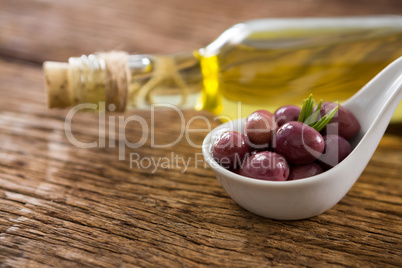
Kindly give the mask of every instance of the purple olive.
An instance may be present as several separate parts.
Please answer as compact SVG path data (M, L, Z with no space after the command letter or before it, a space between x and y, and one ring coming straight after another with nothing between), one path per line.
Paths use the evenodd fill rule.
M275 136L275 151L280 154L284 156L290 163L298 165L308 164L313 162L321 155L324 150L325 145L323 138L320 133L313 128L305 124L300 122L293 121L283 124L278 130Z
M331 168L339 163L349 155L351 151L351 145L346 139L341 136L337 135L327 135L323 136L325 144L325 148L323 153L318 159L319 163L326 169L330 169Z
M354 115L348 110L344 106L340 106L337 112L328 125L323 129L322 133L327 134L336 134L341 136L348 140L356 136L360 129L360 124ZM320 114L321 117L327 114L339 104L328 102L324 102L321 107Z
M318 164L314 163L310 163L310 164L294 166L290 167L290 173L288 179L289 180L296 180L314 176L319 174L323 172L323 169Z
M233 170L239 168L244 160L247 158L251 151L250 147L246 141L245 135L239 132L235 131L226 131L216 139L212 147L212 153L215 159L222 167Z
M249 115L246 120L244 131L251 144L249 144L253 147L258 148L262 148L270 146L272 139L273 135L278 127L274 119L273 114L268 111L264 110L257 110Z
M265 151L266 152L261 152L251 155L243 164L240 170L240 175L246 176L252 178L263 180L276 181L284 181L288 179L289 173L289 167L287 162L284 157L280 155L273 152Z
M301 109L300 107L293 105L285 105L287 106L283 106L277 109L274 114L276 123L277 123L279 127L288 122L292 121L296 121L298 120Z

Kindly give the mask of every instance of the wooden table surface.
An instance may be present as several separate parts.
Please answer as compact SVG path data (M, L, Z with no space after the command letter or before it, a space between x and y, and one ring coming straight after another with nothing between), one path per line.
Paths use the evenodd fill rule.
M221 267L301 266L318 267L402 267L402 165L402 124L391 125L366 169L348 194L334 207L323 215L300 221L276 221L254 215L237 206L221 188L212 171L201 164L200 150L183 139L171 148L153 149L149 140L139 149L128 148L125 154L134 153L142 158L175 157L191 160L188 169L183 172L183 166L170 166L153 171L152 164L148 169L130 165L130 160L119 160L118 148L76 148L66 137L64 123L68 110L47 110L41 65L44 60L65 60L69 57L99 51L120 49L135 53L167 53L192 50L206 45L232 24L249 19L262 17L331 16L402 13L402 5L399 0L337 1L194 0L100 1L93 0L45 1L0 0L0 267L114 267L119 266L170 267L215 265ZM156 112L154 125L155 143L160 144L172 141L180 134L179 116L174 112ZM73 134L78 140L87 142L98 141L98 114L78 114L73 119ZM142 133L137 124L127 126L126 137L131 141L140 140ZM196 115L206 116L216 126L212 115L206 112L184 111L186 122ZM151 124L151 115L149 111L126 112L123 116L138 115ZM190 135L192 143L201 144L205 132L195 132ZM206 122L195 121L193 127L204 128Z

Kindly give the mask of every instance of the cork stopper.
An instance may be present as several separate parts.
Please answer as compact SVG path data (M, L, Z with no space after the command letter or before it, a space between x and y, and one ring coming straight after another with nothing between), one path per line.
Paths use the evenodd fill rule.
M60 62L47 61L43 63L43 68L45 76L47 95L47 106L50 108L64 108L68 107L72 105L71 100L71 96L68 76L69 64Z
M130 73L127 62L128 54L124 52L120 52L112 51L113 52L85 55L78 57L70 57L68 63L54 62L50 61L44 62L43 67L45 77L49 108L65 108L85 103L96 104L106 103L106 105L112 104L116 107L116 111L124 111L126 107L130 77Z

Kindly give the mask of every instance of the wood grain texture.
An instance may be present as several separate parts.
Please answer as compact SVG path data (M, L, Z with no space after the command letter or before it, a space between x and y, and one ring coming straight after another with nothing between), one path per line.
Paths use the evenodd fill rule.
M397 0L358 0L352 1L346 0L328 1L322 0L276 1L254 0L243 1L215 0L192 0L188 1L178 0L150 0L144 1L116 0L112 1L102 0L98 1L90 0L53 1L49 0L36 1L18 0L2 0L0 4L0 55L10 57L20 58L39 63L45 60L56 60L65 61L72 56L78 56L98 51L108 51L114 49L119 49L138 54L149 53L167 53L189 51L200 48L210 43L226 29L236 23L257 18L279 17L336 16L379 14L402 14L402 3Z
M256 17L281 16L313 16L401 13L400 1L297 1L293 2L273 1L180 1L176 0L124 1L0 1L0 267L194 267L211 265L227 267L402 267L402 166L402 125L391 125L366 169L348 194L334 208L319 216L304 221L276 221L254 215L237 206L225 193L209 168L204 167L200 153L191 143L200 145L205 135L202 131L190 133L191 140L182 139L170 148L153 149L150 138L154 134L156 144L173 142L180 133L179 115L173 111L156 111L154 118L154 132L146 132L148 139L142 148L128 148L125 153L126 160L119 160L119 148L77 148L67 139L64 126L67 110L46 110L42 70L39 63L46 59L65 60L69 56L117 47L140 53L169 52L188 50L204 45L233 23ZM98 115L87 113L73 116L73 136L83 142L99 142ZM183 173L183 164L156 169L152 163L148 168L130 167L129 153L137 154L146 159L175 156L190 160L188 169ZM143 134L137 123L127 124L126 138L133 143L140 140ZM204 116L213 127L219 124L206 112L184 111L185 123L195 116ZM151 113L146 110L122 114L126 120L131 115L140 116L151 124ZM190 127L203 129L207 126L203 120L195 120ZM119 136L106 135L106 141L119 144Z

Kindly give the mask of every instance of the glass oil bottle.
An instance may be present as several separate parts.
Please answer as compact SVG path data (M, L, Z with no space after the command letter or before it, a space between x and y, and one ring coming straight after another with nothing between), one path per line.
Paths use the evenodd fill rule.
M210 45L192 52L172 55L124 55L125 67L121 71L127 79L127 91L122 93L120 89L115 91L110 103L115 103L121 111L127 109L141 109L149 107L153 104L167 103L176 105L183 109L204 109L231 119L243 117L257 109L267 109L273 112L282 105L291 104L300 105L303 99L311 93L317 98L326 101L343 101L350 97L390 63L402 55L402 16L374 16L370 17L267 19L254 20L235 25L227 30ZM99 54L70 59L68 63L45 62L44 67L49 97L49 106L62 108L86 102L95 103L108 100L107 83L107 62ZM394 114L394 121L402 121L402 104Z

